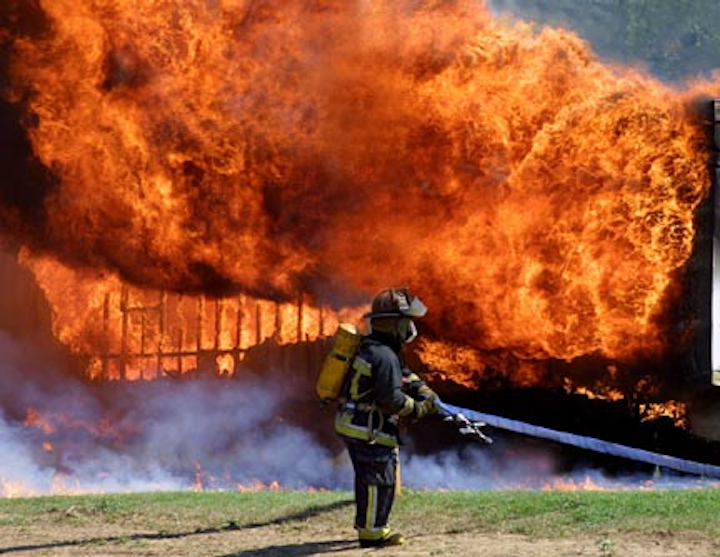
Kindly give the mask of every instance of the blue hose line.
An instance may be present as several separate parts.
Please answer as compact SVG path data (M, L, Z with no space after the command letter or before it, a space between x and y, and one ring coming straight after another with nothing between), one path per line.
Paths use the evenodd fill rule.
M440 401L436 401L439 414L443 416L454 416L461 414L472 421L483 422L489 426L534 437L546 439L584 449L646 463L704 477L720 478L720 466L701 463L652 452L594 438L555 430L464 408L445 403Z

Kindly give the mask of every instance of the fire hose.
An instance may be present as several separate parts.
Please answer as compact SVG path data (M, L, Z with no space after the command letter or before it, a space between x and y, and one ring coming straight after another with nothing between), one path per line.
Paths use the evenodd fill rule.
M456 406L436 400L439 415L456 424L462 434L487 444L492 443L492 439L481 430L486 425L497 428L578 447L584 449L646 463L698 476L720 478L720 466L712 465L652 452L594 438L555 430Z

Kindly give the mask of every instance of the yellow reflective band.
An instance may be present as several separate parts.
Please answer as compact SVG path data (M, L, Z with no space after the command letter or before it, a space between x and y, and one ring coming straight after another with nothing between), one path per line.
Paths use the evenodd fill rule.
M353 400L358 400L368 395L373 390L371 389L364 392L359 392L361 377L372 377L372 368L369 363L360 357L356 357L352 366L354 371L350 385L350 398Z
M398 446L398 442L396 438L381 431L377 430L370 432L366 426L355 425L351 421L353 417L353 413L344 412L337 415L335 421L335 431L343 436L358 440L376 443L387 447L394 448Z
M366 529L370 529L374 528L377 511L377 487L371 484L368 488L368 495L365 520L365 525L364 525Z

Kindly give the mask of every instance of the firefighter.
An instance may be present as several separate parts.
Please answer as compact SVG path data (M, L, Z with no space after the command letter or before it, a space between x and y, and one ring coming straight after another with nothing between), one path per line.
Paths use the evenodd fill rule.
M376 547L400 545L406 541L402 535L391 530L388 521L395 495L400 440L398 426L398 418L419 419L437 411L434 401L438 397L418 376L405 366L402 356L402 347L418 335L412 318L424 317L427 309L420 299L412 295L407 288L388 288L376 295L372 302L371 311L364 316L369 320L369 332L361 341L341 392L340 402L335 422L336 431L345 443L355 472L355 498L356 508L355 525L361 547Z

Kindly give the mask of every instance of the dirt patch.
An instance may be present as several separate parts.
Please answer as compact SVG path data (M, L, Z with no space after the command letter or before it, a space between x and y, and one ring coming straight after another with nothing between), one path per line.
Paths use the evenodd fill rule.
M670 557L707 557L720 554L720 545L696 533L667 533L648 535L609 534L598 536L540 539L514 534L458 533L424 535L420 528L415 532L408 532L408 543L401 547L373 550L359 549L353 532L330 526L319 520L240 527L231 522L221 527L186 529L180 528L164 532L144 531L140 528L120 525L96 524L70 525L36 524L20 527L0 526L0 554L15 555L119 556L124 555L193 557L208 556L286 556L327 555L340 556L363 555L394 556L431 555L500 557L615 556Z

